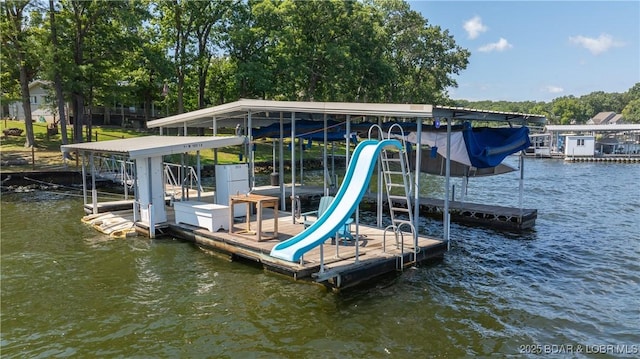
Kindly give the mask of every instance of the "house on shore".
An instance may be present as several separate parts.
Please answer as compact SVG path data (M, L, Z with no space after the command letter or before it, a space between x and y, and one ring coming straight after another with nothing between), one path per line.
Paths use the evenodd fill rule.
M111 106L90 106L85 115L90 116L92 124L99 125L108 125L137 128L145 128L147 120L154 120L161 116L159 107L152 104L149 112L147 115L144 106L128 105L120 103L115 103ZM52 82L41 80L35 80L29 84L29 88L32 118L34 122L46 123L50 125L59 122L55 100L52 89ZM2 105L1 116L21 121L25 121L25 116L22 102L21 100ZM71 125L73 122L73 113L71 113L69 104L65 104L65 111Z
M622 115L614 112L600 112L586 122L587 125L607 125L624 124L626 123Z
M49 98L49 90L50 82L41 80L35 80L29 84L29 88L32 120L36 122L48 123L50 124L57 121L57 114L52 111L52 106L53 100ZM25 116L22 101L16 101L8 104L8 116L13 119L23 121L25 120Z

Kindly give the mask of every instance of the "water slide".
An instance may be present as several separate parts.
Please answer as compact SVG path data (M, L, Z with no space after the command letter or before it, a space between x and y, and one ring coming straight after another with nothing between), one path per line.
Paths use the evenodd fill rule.
M276 245L271 251L270 256L289 261L298 261L303 254L320 245L329 238L333 238L336 232L355 211L360 201L367 190L379 153L384 147L391 146L401 149L402 145L398 140L389 139L381 141L373 140L364 140L356 147L343 181L335 197L324 214L305 230L291 238Z

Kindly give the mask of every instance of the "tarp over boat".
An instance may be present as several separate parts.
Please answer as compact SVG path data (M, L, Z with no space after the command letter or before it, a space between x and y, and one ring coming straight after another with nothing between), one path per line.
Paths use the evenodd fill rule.
M472 166L479 168L493 167L499 164L509 155L526 149L531 146L528 127L524 126L520 127L498 128L483 127L479 128L472 128L470 122L465 122L463 132L464 140Z
M455 177L470 176L482 176L493 175L511 172L514 168L502 163L507 156L527 148L530 144L527 127L509 128L491 128L485 127L472 129L469 123L465 123L462 129L457 129L450 134L451 139L450 156L451 163L450 170L450 175ZM434 131L422 131L420 141L422 145L429 145L429 149L423 151L421 163L421 172L444 176L447 151L447 133L441 130ZM411 132L406 139L410 143L418 143L418 136L416 132Z

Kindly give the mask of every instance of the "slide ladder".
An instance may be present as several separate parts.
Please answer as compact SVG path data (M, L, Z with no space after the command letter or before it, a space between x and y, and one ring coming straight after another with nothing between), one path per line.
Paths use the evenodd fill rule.
M392 232L395 238L396 244L396 248L400 249L400 254L396 266L398 270L402 270L406 265L415 263L417 256L417 252L419 248L417 244L417 233L414 222L411 198L412 194L412 186L407 147L403 130L400 125L394 124L389 129L386 135L381 128L377 126L379 135L383 139L391 137L395 125L399 129L402 146L402 150L398 151L388 148L383 148L380 154L380 171L383 178L389 209L391 224L385 228L384 239L386 245L386 236L388 232ZM412 242L412 247L413 257L409 262L405 263L404 257L405 251L405 235L410 235ZM371 128L369 131L369 138L371 138Z

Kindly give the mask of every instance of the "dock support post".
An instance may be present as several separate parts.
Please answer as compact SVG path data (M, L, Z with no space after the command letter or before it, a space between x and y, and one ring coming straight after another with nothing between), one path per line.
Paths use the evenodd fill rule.
M97 192L95 178L95 165L94 154L92 153L90 155L91 179L92 191L91 189L92 197L92 211L93 215L98 213L97 202Z
M449 199L450 174L450 170L451 142L451 131L452 129L451 118L447 118L447 146L446 153L445 180L446 185L445 186L444 213L443 212L444 226L444 238L447 244L447 250L450 250L450 232L449 234L450 226Z
M377 177L377 184L376 188L377 190L376 197L377 195L376 212L376 223L378 228L382 228L383 216L383 211L382 207L383 201L383 184L382 167L381 165L382 161L380 157L379 157L376 164L377 170L376 169ZM378 116L378 125L381 131L382 127L382 118ZM383 140L383 134L380 133L378 137Z
M520 169L519 184L519 210L520 208L519 220L520 224L522 222L523 212L523 193L524 187L523 189L524 181L524 154L523 156L524 151L522 151L519 158Z
M201 199L201 165L200 161L201 159L199 150L196 151L197 159L196 171L197 173L197 184L196 182L197 188L197 200L200 201Z
M284 123L283 112L280 112L280 124L279 122L280 127L279 148L279 180L279 185L281 197L280 203L282 211L286 211L286 195L284 185L284 144L283 146L284 140Z
M82 160L82 173L83 193L83 203L84 205L88 204L87 199L87 191L86 174L85 153L86 152L81 152ZM78 160L78 156L81 154L77 152L76 156L76 160Z
M153 206L151 203L148 206L149 220L149 236L151 239L155 238L155 224L153 210Z
M323 162L324 171L323 172L323 196L329 196L328 184L328 180L327 159L328 161L327 150L328 141L327 134L327 114L324 114L323 119Z
M252 113L250 109L247 114L247 134L249 142L249 152L247 157L249 158L249 171L250 169L249 177L249 181L250 189L252 192L255 188L255 155L253 138L252 129L253 125L252 118Z
M350 115L346 115L346 129L345 133L346 137L346 141L345 160L345 168L347 168L349 164L350 160L350 150L351 140L350 136L351 128L351 119Z
M295 145L295 112L291 112L291 174L292 178L291 183L292 181L291 190L291 204L292 214L294 214L295 204L296 206L295 199L295 173L296 169L295 162L295 154L296 150ZM295 215L292 215L292 220L294 225L296 222Z
M212 118L212 136L215 137L217 136L217 119L214 115ZM219 149L215 148L213 150L213 157L214 165L217 165L218 163L218 150Z
M415 182L413 187L414 191L414 209L413 220L416 221L420 218L420 172L422 157L422 118L417 118L417 125L416 129L417 137L417 142L414 149L415 153L415 167L414 180Z
M356 212L355 214L356 218L355 221L356 227L355 244L355 264L359 263L359 208L356 208Z

